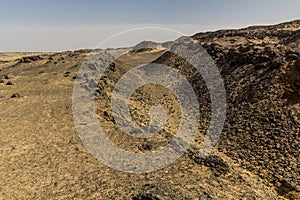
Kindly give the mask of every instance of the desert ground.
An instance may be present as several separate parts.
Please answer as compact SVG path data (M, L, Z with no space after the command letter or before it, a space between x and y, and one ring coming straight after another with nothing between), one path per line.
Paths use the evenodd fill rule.
M178 104L172 92L162 87L150 84L140 88L131 98L131 114L136 123L143 126L149 123L148 113L151 103L161 103L168 111L168 121L159 135L148 139L135 139L121 132L113 120L110 102L112 90L118 79L129 70L143 63L162 63L177 69L191 81L201 103L202 120L196 137L189 149L176 162L158 171L147 173L127 173L108 167L95 158L83 144L78 135L74 123L72 109L72 91L76 75L84 60L91 54L92 50L40 53L0 53L0 171L0 199L180 199L300 199L299 174L300 156L300 53L300 20L272 26L261 26L235 30L225 30L195 34L192 38L204 47L214 60L224 80L228 103L226 120L221 137L211 154L205 158L198 157L202 139L208 126L210 105L206 86L200 76L192 71L188 63L177 56L160 49L151 48L138 51L129 51L113 63L113 67L105 71L105 76L97 81L98 89L95 95L97 120L105 129L108 138L120 147L132 152L145 152L153 150L169 142L176 132L180 114Z

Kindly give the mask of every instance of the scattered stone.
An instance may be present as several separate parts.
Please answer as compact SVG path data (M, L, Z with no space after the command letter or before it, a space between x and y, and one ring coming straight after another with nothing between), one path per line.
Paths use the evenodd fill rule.
M115 72L116 70L116 68L115 63L111 63L109 67L112 72Z
M141 144L143 145L139 146L139 149L142 151L150 151L152 149L152 145L150 144Z
M5 84L8 85L12 85L14 84L10 81L9 81Z
M83 78L81 76L77 74L78 75L73 76L72 78L73 80L78 79L79 80Z
M284 179L281 183L283 187L284 187L290 190L295 190L296 188L296 184L292 182L285 180Z
M281 183L284 179L289 182L299 185L299 180L295 177L300 173L300 169L298 165L294 163L294 159L299 157L299 134L300 120L299 122L300 111L297 105L300 101L299 91L299 77L300 67L298 69L294 66L300 66L299 57L299 30L300 20L291 23L297 29L281 30L288 25L286 23L266 28L259 29L255 28L248 28L240 30L224 30L216 32L201 33L191 36L200 43L215 61L223 78L224 83L227 95L227 108L226 119L221 137L218 142L218 147L222 148L225 154L240 163L242 167L254 173L278 187L283 187ZM271 42L265 41L257 43L256 39L266 37L277 42ZM237 39L233 44L224 43L224 38L228 41L231 39ZM168 61L169 67L171 62L166 57L164 65ZM283 188L293 188L288 185ZM243 40L248 42L238 42Z
M69 70L68 72L66 72L64 73L64 77L68 77L70 74Z
M210 155L206 157L203 158L199 153L194 152L190 152L190 156L196 163L205 165L205 166L209 167L214 174L218 177L218 176L227 174L229 171L229 167L227 163L221 158L218 156L214 155Z
M227 102L227 116L222 133L217 145L219 151L224 153L247 170L261 177L263 181L274 183L279 195L285 195L290 192L299 192L299 182L297 178L299 171L299 166L297 158L299 158L299 107L295 103L291 104L287 102L287 98L284 94L285 90L295 92L290 96L299 103L299 93L298 74L300 70L298 47L299 30L288 30L281 24L278 30L276 27L260 28L250 28L239 30L223 30L215 32L200 33L192 37L201 44L212 57L220 70L226 88ZM188 71L191 67L186 67L181 60L176 60L174 55L169 54L169 58L166 53L157 62L169 65L174 63L173 67L186 73L195 90L201 101L199 101L201 109L210 111L209 102L202 100L202 96L207 96L205 91L199 83L199 79L194 77L194 74ZM217 176L227 175L231 171L227 163L220 157L213 155L203 158L192 152L191 157L194 162L205 165ZM193 187L205 187L209 184L209 193L199 193L194 195L201 199L211 199L219 192L212 188L216 184L210 185L210 180L203 184L196 182L186 186L182 184L182 188L189 189ZM235 191L228 191L230 195L240 194L245 181L238 181L231 182L231 173L219 182L217 188L223 188L224 181L229 184L240 183ZM111 79L107 78L102 86L95 81L91 81L90 85L94 87L98 84L97 94L106 94L105 87ZM133 199L159 199L153 195L142 193L131 198ZM170 144L179 151L184 144L179 141ZM110 64L108 71L119 73L120 68ZM257 185L247 185L250 193L261 188ZM209 119L210 115L201 111L201 119ZM151 145L145 144L140 147L145 150L151 150ZM173 185L170 180L170 191L177 188L178 184ZM254 199L259 197L251 198L230 196L237 199ZM289 76L294 79L289 82L282 81ZM288 53L290 46L295 46L293 53ZM111 118L111 114L106 112L103 117ZM291 65L296 67L294 71L288 71ZM90 70L96 70L96 66L90 65ZM30 62L35 59L24 59L24 62ZM21 95L12 95L11 98L17 98ZM201 122L201 127L206 132L205 126ZM266 40L257 42L256 38ZM160 181L159 177L152 182ZM299 27L300 21L297 21L297 27ZM237 176L238 171L232 173ZM76 58L75 54L69 56ZM274 199L280 198L274 195Z
M103 112L103 113L105 117L109 118L110 117L108 112L106 111Z
M286 180L282 180L278 185L277 183L277 190L278 194L282 195L283 196L287 194L292 191L296 191L297 186L296 184Z
M161 200L159 198L150 193L146 194L139 194L133 197L132 196L132 200Z
M22 96L18 93L14 93L11 97L12 98L20 98Z
M105 120L109 121L113 121L113 116L110 114L108 113L110 112L104 111L103 113ZM96 92L96 94L97 94L97 93Z
M43 59L39 56L27 56L22 58L21 58L19 62L20 63L29 63L35 61L37 61Z
M201 200L213 200L213 198L206 192L202 192L204 193L200 193L198 199Z
M258 63L260 64L255 65L254 69L258 70L266 67L266 64L264 63Z
M97 68L94 64L90 64L89 63L88 68L92 70L96 70Z
M291 61L299 59L299 56L294 53L291 53L287 55L286 58L287 61Z

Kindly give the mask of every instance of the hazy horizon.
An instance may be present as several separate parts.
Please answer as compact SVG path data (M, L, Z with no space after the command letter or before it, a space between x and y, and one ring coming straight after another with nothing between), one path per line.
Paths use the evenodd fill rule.
M89 1L89 2L77 0L73 1L59 1L55 0L50 2L33 0L25 1L12 0L8 2L1 2L0 15L0 52L43 52L60 51L95 48L101 42L115 34L131 29L145 27L162 27L166 29L173 29L180 32L185 35L192 35L199 32L213 31L221 29L233 29L242 28L255 25L271 25L294 20L300 19L300 15L298 9L300 6L300 2L296 0L280 1L281 0L250 1L239 1L235 0L228 2L215 0L211 1L196 1L192 0L185 2L175 0L173 1L157 1L145 2L134 0L125 2L116 0L110 1ZM131 32L131 38L120 40L112 41L103 47L116 47L129 46L142 40L146 39L157 41L163 41L175 39L178 35L174 34L158 34L161 32L149 33L145 31L141 33Z

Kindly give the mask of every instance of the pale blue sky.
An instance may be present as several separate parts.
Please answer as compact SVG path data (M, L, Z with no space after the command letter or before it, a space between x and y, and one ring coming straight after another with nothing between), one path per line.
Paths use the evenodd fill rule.
M300 0L209 0L205 1L199 0L187 0L183 1L173 0L109 0L105 1L97 0L51 0L46 1L40 0L10 0L4 1L0 0L0 51L57 51L70 50L82 48L92 48L108 37L119 32L132 28L147 26L157 26L171 28L182 32L188 35L198 32L228 28L238 28L251 25L266 24L273 24L285 21L300 19ZM170 39L167 37L155 36L159 39Z

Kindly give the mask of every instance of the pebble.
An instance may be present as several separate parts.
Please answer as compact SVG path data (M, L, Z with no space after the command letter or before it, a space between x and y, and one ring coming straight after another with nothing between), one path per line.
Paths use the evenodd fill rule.
M14 84L10 81L9 81L5 84L8 85L12 85Z
M18 93L14 93L11 97L12 98L20 98L22 96Z

